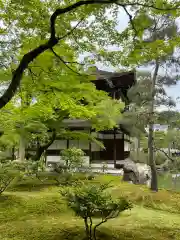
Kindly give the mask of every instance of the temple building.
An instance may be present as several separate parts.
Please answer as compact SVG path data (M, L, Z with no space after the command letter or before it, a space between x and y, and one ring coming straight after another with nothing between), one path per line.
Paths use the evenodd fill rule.
M56 139L46 151L46 160L47 164L54 164L60 161L61 150L68 148L75 147L82 149L86 155L86 161L87 165L95 165L100 163L105 162L115 168L117 163L127 157L129 153L129 140L128 131L124 129L120 124L112 130L98 132L98 133L93 130L91 126L91 122L87 120L73 119L64 119L63 123L65 127L72 131L85 132L90 134L98 140L102 142L105 148L100 147L99 145L92 141L81 139L62 139L60 138ZM128 111L128 106L129 102L127 94L128 90L135 84L135 72L116 73L103 71L96 69L96 80L92 80L98 90L102 90L107 92L112 98L125 102L125 107L124 111Z

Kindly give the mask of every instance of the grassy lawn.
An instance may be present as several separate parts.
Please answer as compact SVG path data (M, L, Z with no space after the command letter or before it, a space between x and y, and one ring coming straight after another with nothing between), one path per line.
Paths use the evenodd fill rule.
M83 223L81 219L75 217L61 198L59 192L59 187L54 186L50 183L43 184L39 182L28 181L8 190L0 198L0 239L7 240L66 240L64 239L80 240L84 240L84 234ZM117 240L169 240L171 239L180 240L180 234L179 228L180 222L180 194L163 190L156 193L151 193L144 187L120 182L119 177L102 176L90 182L107 182L111 181L112 186L110 190L113 196L126 196L134 203L134 208L130 211L124 212L121 216L116 219L111 220L99 228L99 239L103 239L108 240L112 239Z

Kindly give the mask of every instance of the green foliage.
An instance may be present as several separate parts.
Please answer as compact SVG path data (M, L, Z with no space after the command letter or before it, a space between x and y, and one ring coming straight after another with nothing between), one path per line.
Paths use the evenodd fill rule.
M55 178L59 185L71 185L78 181L77 180L73 175L73 172L77 172L83 165L84 161L84 157L85 155L83 151L74 147L70 148L62 150L61 154L61 158L64 162L64 164L57 164L57 165L54 170L55 170L55 172L59 174Z
M119 18L119 9L125 10L125 13L129 16L124 8L116 4L104 4L100 3L96 4L90 4L74 9L74 11L63 14L56 21L56 36L62 40L53 48L56 53L56 57L51 51L46 51L33 60L24 72L21 86L15 98L4 108L7 112L1 111L0 118L0 127L5 133L0 140L1 145L18 145L20 135L24 135L28 145L28 143L38 137L40 144L44 144L49 137L48 130L56 129L59 134L62 132L60 126L64 118L82 118L91 120L94 127L98 130L108 129L113 128L122 117L120 112L124 108L124 104L109 98L106 93L96 90L91 81L97 77L91 73L95 68L88 65L98 61L108 64L114 65L118 69L123 65L131 67L138 64L146 62L155 58L158 54L162 56L172 51L179 41L179 37L174 38L167 41L161 38L151 42L142 42L143 34L146 29L152 26L153 22L152 18L165 16L165 10L158 10L157 7L168 8L174 7L174 3L169 4L167 1L159 1L153 2L152 7L148 10L149 16L144 7L147 3L143 0L140 4L128 2L123 4L133 7L133 11L135 14L133 25L131 20L126 28L121 32L116 28ZM28 52L46 41L49 33L49 23L51 15L57 8L64 8L79 1L65 1L61 2L54 0L41 1L37 0L29 1L20 1L21 8L18 8L15 1L7 1L1 0L1 18L2 24L0 28L2 57L0 61L2 68L0 73L2 86L8 85L11 74L18 66L19 60ZM94 53L85 57L82 61L78 63L79 55L89 52ZM179 15L179 11L172 10L172 20ZM116 51L107 50L109 45L116 46ZM81 22L75 29L73 29L76 22ZM132 41L135 31L136 33L136 41Z
M0 194L1 194L6 190L9 185L13 183L13 181L17 180L18 178L19 176L20 178L20 173L21 173L18 167L14 162L10 161L6 161L4 162L0 162Z
M134 162L139 163L143 163L148 164L148 153L142 152L144 151L139 151L138 153L135 151L131 151L130 153L130 157Z
M131 209L132 205L125 199L123 198L115 200L112 199L111 194L107 192L108 184L101 184L99 185L86 185L73 189L65 189L61 191L62 196L64 196L66 200L69 207L74 211L76 215L80 217L84 220L85 228L87 239L92 240L92 239L96 240L96 229L102 224L106 222L110 219L115 218L122 212L128 209ZM101 218L101 221L93 227L93 218L96 217Z
M171 110L170 111L166 110L168 111L162 111L158 113L157 118L157 122L160 124L166 124L170 126L171 127L178 127L179 118L180 116L179 112Z
M22 177L27 176L32 176L34 175L38 177L38 174L44 171L45 169L45 164L43 160L41 159L38 161L34 161L30 160L22 161L16 160L12 161L12 163L16 168L17 169L21 172L21 175Z
M66 166L69 171L74 171L72 170L78 169L83 166L84 160L84 155L85 155L83 151L80 149L78 149L74 147L71 148L62 150L61 157L63 161L64 161Z
M167 133L162 131L155 131L154 134L154 143L155 147L160 148L168 148L169 142L167 138Z
M94 6L88 6L83 12L78 8L76 14L74 13L61 16L61 21L57 20L57 26L56 31L58 36L64 36L64 33L72 30L72 25L76 22L82 21L81 27L76 27L74 37L67 35L67 41L63 40L53 48L57 54L64 59L64 63L50 51L48 51L39 56L31 63L23 76L23 81L16 97L1 111L0 118L0 129L4 130L5 134L2 139L3 145L18 145L19 141L19 135L23 134L27 143L38 137L40 144L44 144L48 138L48 131L54 129L60 134L62 129L62 120L65 118L81 118L93 120L93 126L99 129L112 127L116 125L116 121L120 116L120 112L116 109L122 109L122 104L110 99L106 93L96 90L94 84L90 81L96 77L87 72L83 62L78 64L79 53L92 50L92 41L96 41L98 35L104 41L103 39L95 29L102 29L101 27L89 26L86 31L83 26L89 25L87 19L93 13L98 15L96 20L104 27L104 31L110 36L109 28L114 27L115 21L111 21L106 19L103 14L106 8L101 8ZM2 5L2 9L1 16L3 24L1 28L3 36L13 40L6 43L6 41L1 41L4 47L3 51L6 52L1 61L3 66L2 73L3 77L0 85L7 84L6 79L10 79L12 71L18 66L18 63L24 54L35 48L46 40L49 29L50 13L54 12L56 8L69 6L69 2L60 3L56 0L52 2L48 0L44 2L38 1L29 2L21 1L21 9L18 9L14 1L8 2ZM79 39L83 38L85 33L88 37L88 41L84 40L83 42ZM108 115L105 110L106 104L110 105ZM75 43L77 38L80 44ZM14 51L14 48L18 48L18 50ZM13 26L9 27L12 22ZM102 17L104 21L101 22Z
M74 184L75 184L76 180L73 178L73 174L70 172L64 172L60 174L58 174L60 175L55 178L58 184L59 185L70 186Z
M164 163L167 159L167 158L164 154L160 152L156 152L155 155L155 159L156 165L160 165Z
M143 163L148 164L148 153L141 151L137 152L135 151L131 151L130 156L130 157L134 162L139 163ZM156 151L158 152L153 153L155 154L155 162L157 166L162 164L165 163L165 160L166 162L167 158L163 153Z

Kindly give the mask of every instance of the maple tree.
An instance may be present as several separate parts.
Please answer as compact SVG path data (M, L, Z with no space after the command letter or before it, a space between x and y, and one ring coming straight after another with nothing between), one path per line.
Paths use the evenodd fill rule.
M13 70L11 82L6 90L0 98L0 108L6 105L12 98L16 92L20 84L23 75L31 62L32 62L39 56L41 57L44 52L48 50L53 51L53 47L60 44L60 47L68 47L65 40L70 36L72 36L74 31L81 22L85 19L84 23L84 27L88 26L88 33L86 37L90 40L83 39L82 48L91 49L96 47L91 44L87 45L86 43L96 39L97 33L99 37L102 29L105 37L100 37L98 41L103 43L115 33L114 41L118 36L118 32L111 32L111 27L114 27L117 20L117 13L119 8L123 8L129 17L132 28L135 30L134 26L139 24L140 17L142 20L142 9L146 8L149 9L153 9L156 11L162 10L162 13L168 10L175 14L179 6L179 2L171 3L173 4L163 1L151 1L148 5L146 1L137 2L131 1L109 0L98 0L74 1L70 5L69 1L64 1L60 4L57 0L51 1L40 1L36 0L32 1L21 1L19 9L17 6L16 1L5 1L1 0L0 4L1 8L1 15L3 26L1 30L4 35L7 29L10 33L9 38L11 42L15 41L17 43L16 47L21 49L21 44L26 45L29 51L25 50L27 48L23 48L19 62ZM141 12L135 22L133 22L132 17L127 8L128 6L133 7L137 12ZM112 13L114 17L114 21L108 21L105 15L108 6L112 7ZM91 16L95 16L96 27L92 27L90 32L89 21L86 20ZM83 28L76 37L82 36L82 32L85 33L85 29ZM75 27L72 27L72 21L78 22ZM61 57L59 58L63 64L67 62ZM13 57L17 63L16 54L11 57ZM9 51L13 49L9 47L6 47ZM79 51L81 47L76 46ZM7 65L9 62L7 59Z

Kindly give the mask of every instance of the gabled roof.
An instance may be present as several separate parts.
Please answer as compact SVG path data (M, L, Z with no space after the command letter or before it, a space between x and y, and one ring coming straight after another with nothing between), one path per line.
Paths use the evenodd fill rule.
M96 68L96 69L92 74L96 76L96 80L91 81L96 85L96 89L104 91L110 94L110 96L117 98L115 99L119 99L121 98L124 102L128 104L129 100L127 96L127 93L129 89L130 88L134 85L136 81L135 76L135 71L125 72L111 72L100 70Z
M110 86L107 87L112 88L129 88L134 85L136 80L135 79L135 71L125 72L111 72L100 70L96 68L95 74L97 79L95 80L94 80L96 85L99 86L101 83L103 86L103 81L104 83L105 84ZM107 81L109 81L109 84L108 83Z

